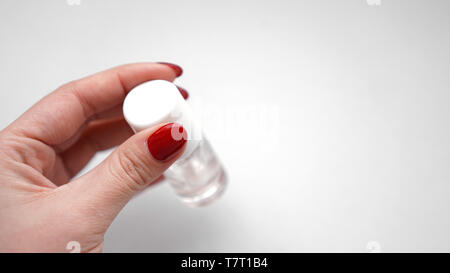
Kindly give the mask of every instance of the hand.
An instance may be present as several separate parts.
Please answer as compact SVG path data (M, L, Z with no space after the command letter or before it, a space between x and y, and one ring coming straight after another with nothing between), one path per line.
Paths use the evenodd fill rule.
M156 157L149 152L150 139L163 136L162 132L171 125L160 125L140 132L134 135L122 116L122 103L128 91L139 84L150 80L161 79L172 81L182 73L180 67L166 63L141 63L121 66L66 84L45 97L6 128L0 132L0 251L29 252L67 252L68 243L74 241L80 246L82 252L98 252L102 250L105 232L115 217L133 195L151 184L182 154L184 143L168 143L169 147L157 147L166 151L166 158ZM110 148L119 145L108 158L94 169L81 177L70 181L88 162L96 152ZM159 134L152 134L158 130Z

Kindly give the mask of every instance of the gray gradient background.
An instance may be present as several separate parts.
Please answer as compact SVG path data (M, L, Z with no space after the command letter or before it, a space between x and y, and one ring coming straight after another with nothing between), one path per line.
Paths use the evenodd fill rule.
M113 223L105 238L105 251L168 251L276 251L350 251L365 252L369 241L376 241L383 251L450 251L450 93L450 1L382 0L381 6L369 6L365 0L329 1L142 1L81 0L80 6L69 6L65 0L20 1L2 0L0 4L0 127L6 126L41 97L65 82L123 63L142 61L169 61L182 65L186 73L176 82L189 90L194 101L199 99L216 113L205 117L205 130L227 169L231 180L226 195L216 203L204 209L191 209L180 203L166 183L133 199ZM94 159L88 169L100 162L108 153L103 153Z

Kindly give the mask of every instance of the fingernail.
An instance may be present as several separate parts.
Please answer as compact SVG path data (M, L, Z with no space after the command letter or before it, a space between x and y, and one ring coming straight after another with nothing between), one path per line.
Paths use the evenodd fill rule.
M184 88L177 86L178 89L181 94L185 100L189 97L189 94L188 93Z
M167 161L173 158L179 152L186 142L187 138L187 133L181 125L173 123L168 123L157 130L150 135L147 141L148 148L151 154L156 160L163 161Z
M173 70L175 71L176 75L176 77L180 77L182 75L183 71L181 67L175 64L164 62L159 62L157 63L162 64L168 66Z

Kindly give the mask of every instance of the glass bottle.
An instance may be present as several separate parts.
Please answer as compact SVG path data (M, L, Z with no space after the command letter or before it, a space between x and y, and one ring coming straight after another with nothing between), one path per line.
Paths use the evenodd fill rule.
M196 207L206 205L217 199L223 192L227 183L227 178L221 163L214 152L210 144L204 135L198 123L194 121L192 111L174 84L170 82L162 80L154 80L139 85L130 91L125 99L123 107L124 116L128 123L135 132L163 123L168 123L172 122L182 125L187 132L187 142L185 150L181 156L172 165L164 174L175 191L183 202L190 206Z

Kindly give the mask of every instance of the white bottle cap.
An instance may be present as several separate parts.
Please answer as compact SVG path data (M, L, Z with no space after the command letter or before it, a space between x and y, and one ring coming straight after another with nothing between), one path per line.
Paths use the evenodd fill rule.
M172 82L161 80L152 80L139 85L132 89L125 98L123 106L123 113L126 120L132 129L136 132L163 123L176 123L182 125L186 132L188 137L185 151L179 160L188 157L197 146L201 137L201 133L195 125L193 121L193 115L188 104L186 102L176 86Z

